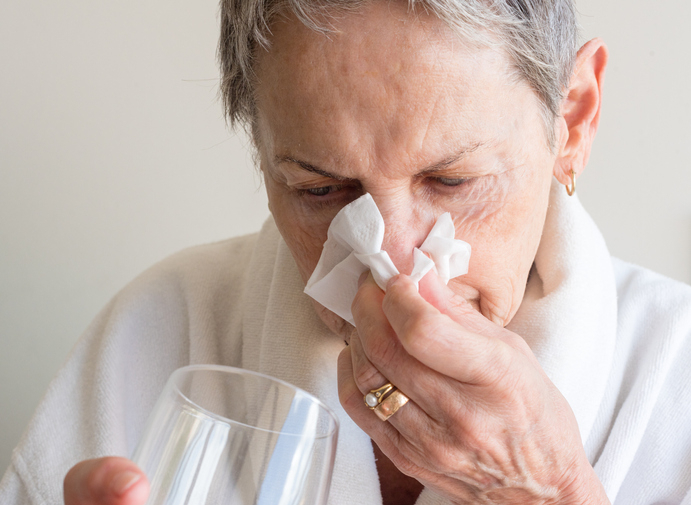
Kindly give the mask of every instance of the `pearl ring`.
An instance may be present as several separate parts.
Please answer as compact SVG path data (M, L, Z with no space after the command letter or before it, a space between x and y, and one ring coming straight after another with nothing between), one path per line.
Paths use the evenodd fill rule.
M364 401L368 408L374 411L377 416L383 421L386 421L410 400L394 386L389 382L379 388L372 390L364 396Z

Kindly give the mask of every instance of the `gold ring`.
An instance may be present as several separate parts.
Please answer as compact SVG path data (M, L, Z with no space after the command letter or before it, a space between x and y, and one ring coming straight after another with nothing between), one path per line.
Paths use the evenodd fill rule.
M387 396L378 406L373 409L375 413L382 421L386 421L393 415L403 406L409 401L408 397L396 389Z
M390 394L396 389L391 383L388 383L377 389L372 390L364 396L364 400L367 407L373 410Z

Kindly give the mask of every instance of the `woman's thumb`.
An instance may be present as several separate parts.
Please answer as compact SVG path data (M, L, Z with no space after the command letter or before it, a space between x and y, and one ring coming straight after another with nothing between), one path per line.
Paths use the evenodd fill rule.
M476 309L460 295L456 293L439 278L434 271L430 271L419 283L419 292L424 299L442 313L446 315L469 330L489 336L493 335L497 336L501 335L502 326L491 321Z

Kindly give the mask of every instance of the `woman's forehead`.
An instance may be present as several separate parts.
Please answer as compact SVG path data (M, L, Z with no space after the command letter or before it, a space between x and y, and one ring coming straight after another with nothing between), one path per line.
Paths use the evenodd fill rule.
M260 48L257 53L259 69L263 64L273 66L279 60L295 65L321 66L331 61L334 66L351 71L371 72L374 65L381 72L388 70L393 73L402 70L400 66L403 62L416 68L425 67L432 71L436 60L450 52L467 53L487 57L487 53L494 53L494 58L508 65L509 60L497 45L493 51L482 50L478 43L466 40L455 30L431 13L409 11L403 2L371 2L354 12L334 13L324 24L330 28L328 32L320 32L307 26L292 14L278 16L271 26L270 48Z
M451 148L460 143L469 145L493 142L504 133L506 124L525 115L525 105L538 107L529 86L519 84L510 76L511 68L508 57L496 50L466 44L440 20L431 16L410 14L404 9L395 10L397 5L376 2L355 13L343 14L335 23L335 33L321 34L306 27L293 17L274 25L270 51L260 55L257 67L257 104L261 135L269 135L277 151L299 145L306 147L313 144L329 152L365 151L370 153L406 149L427 144L430 149Z

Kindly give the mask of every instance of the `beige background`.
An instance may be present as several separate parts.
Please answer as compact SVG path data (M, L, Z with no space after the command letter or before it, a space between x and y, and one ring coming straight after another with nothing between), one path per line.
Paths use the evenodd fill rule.
M36 3L3 0L0 28L0 474L9 463L10 455L49 381L88 322L116 291L143 269L181 247L254 231L268 214L265 198L245 149L247 139L227 133L216 97L215 45L217 33L215 0L190 2L157 0L108 2L69 0ZM691 4L685 1L585 0L579 3L585 38L600 35L609 43L611 55L602 125L589 168L579 183L579 196L597 220L614 254L689 283L691 279L691 172L691 99L689 94L691 34L686 25L691 15Z

